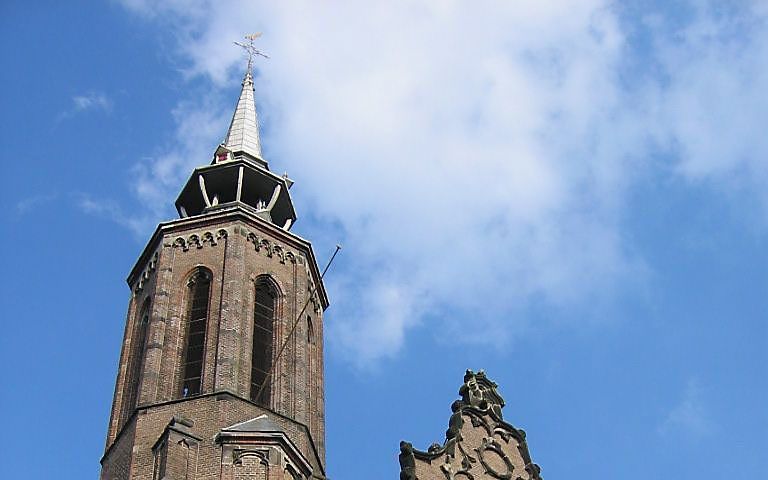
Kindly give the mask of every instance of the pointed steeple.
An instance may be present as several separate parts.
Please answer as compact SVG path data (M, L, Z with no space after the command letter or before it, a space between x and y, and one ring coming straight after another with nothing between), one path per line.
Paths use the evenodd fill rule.
M227 133L223 145L236 156L241 152L252 157L261 163L266 164L262 157L258 121L254 98L254 85L251 70L251 63L249 59L247 71L243 80L241 93Z
M176 202L177 209L182 219L228 208L246 209L253 215L288 231L297 219L289 191L293 183L286 175L280 176L269 170L267 162L262 158L257 115L254 99L254 83L252 71L253 56L269 57L254 47L253 41L259 34L247 35L248 44L234 42L248 53L248 62L239 99L224 141L216 148L210 165L197 168L183 189Z

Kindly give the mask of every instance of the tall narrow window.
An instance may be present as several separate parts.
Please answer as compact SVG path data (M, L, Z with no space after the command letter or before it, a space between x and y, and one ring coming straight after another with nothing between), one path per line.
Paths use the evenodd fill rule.
M313 386L314 374L313 376L314 361L314 350L313 346L315 342L315 334L311 316L306 316L307 328L307 335L306 358L307 363L305 384L306 386L307 408L307 415L308 425L312 433L316 435L316 430L314 425L316 416L313 402L315 398L315 394Z
M262 278L256 283L255 298L253 340L251 375L250 397L253 401L262 405L268 406L270 395L270 383L268 376L272 361L273 339L273 332L277 292L268 280Z
M166 475L168 448L167 436L159 444L154 447L154 471L153 480L162 480Z
M138 317L138 321L136 325L133 340L132 350L126 375L126 385L128 393L125 400L124 411L124 418L127 419L132 413L138 402L142 369L144 364L147 332L149 323L150 307L150 303L148 298L143 304Z
M199 394L201 390L201 383L205 346L211 279L210 272L201 268L196 271L188 282L188 310L186 322L185 345L182 369L182 378L181 395L185 397Z

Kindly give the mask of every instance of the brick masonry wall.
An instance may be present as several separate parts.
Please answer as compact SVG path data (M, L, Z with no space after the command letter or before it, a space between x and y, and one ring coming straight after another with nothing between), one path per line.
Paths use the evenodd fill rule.
M201 480L218 479L222 468L222 462L231 464L231 459L223 458L221 445L215 443L215 436L222 428L265 414L281 428L310 463L315 474L322 472L319 456L314 452L308 430L301 424L277 415L246 400L224 393L186 399L181 401L141 408L112 448L108 450L102 462L102 480L151 480L156 465L152 448L162 436L169 421L176 415L191 420L195 424L188 430L202 440L196 445L194 454L196 466L193 478ZM168 465L178 469L174 462Z
M243 215L204 216L194 220L186 219L166 224L145 253L144 265L138 264L133 274L126 325L107 440L108 450L130 418L134 407L126 404L131 399L130 367L136 348L137 328L141 307L147 299L151 302L151 312L138 390L138 406L147 406L180 398L186 315L188 308L188 280L197 267L206 267L212 274L201 394L226 391L247 399L249 395L255 283L260 276L267 275L278 286L279 299L274 328L273 355L287 338L287 346L273 372L270 405L272 410L310 428L312 441L303 434L293 433L305 445L300 449L324 463L324 412L322 318L323 307L316 293L309 303L292 336L288 337L294 321L309 297L314 282L308 244L257 219ZM150 410L142 410L137 427L137 446L153 435L150 448L169 419L150 427L144 419ZM253 413L255 406L250 404L232 413L238 420L230 421L232 415L221 413L215 428L221 428L248 419L237 414ZM314 343L308 341L308 316L314 329ZM141 467L147 460L137 453L135 465ZM110 469L119 463L108 453ZM205 469L208 464L201 458L199 469ZM308 447L313 441L317 452Z
M108 432L107 446L114 440L120 429L131 416L133 408L124 404L131 395L129 391L137 387L129 384L128 373L129 367L133 362L137 352L136 344L140 311L139 310L146 300L152 301L154 295L155 279L151 278L143 288L130 297L124 334L124 338L118 368L118 372L114 397ZM150 325L155 316L151 315ZM140 375L138 381L141 383L142 379Z
M135 433L135 421L130 421L123 429L120 436L116 440L109 450L109 456L108 461L102 463L101 480L126 479L130 478L130 470Z

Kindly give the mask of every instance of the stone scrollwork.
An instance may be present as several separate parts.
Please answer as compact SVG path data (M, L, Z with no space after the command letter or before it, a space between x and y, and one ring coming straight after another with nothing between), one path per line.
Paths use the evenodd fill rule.
M501 409L504 407L505 403L502 397L497 392L497 384L489 380L484 371L481 370L475 374L472 370L467 370L464 377L464 384L460 387L459 394L462 398L462 402L467 406L471 406L485 412L491 412L500 420L503 418Z
M482 442L481 447L475 449L478 455L480 462L484 468L485 472L497 479L508 480L512 478L512 474L514 467L508 456L504 452L500 444L495 440L486 436ZM489 455L495 455L500 458L505 468L505 472L501 472L490 462Z
M460 399L453 402L444 444L433 444L426 452L414 449L409 442L401 442L400 449L401 480L415 480L440 476L450 480L480 480L485 478L503 480L541 480L540 469L530 458L524 432L503 421L501 410L506 404L497 391L497 385L489 379L483 371L467 370L459 393Z

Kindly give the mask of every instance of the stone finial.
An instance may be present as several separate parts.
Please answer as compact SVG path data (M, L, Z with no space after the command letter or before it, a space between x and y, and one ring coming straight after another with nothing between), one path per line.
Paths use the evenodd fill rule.
M461 402L466 406L471 406L483 411L489 411L493 413L501 420L502 418L502 408L505 404L504 400L497 392L497 384L487 378L485 373L482 369L476 373L469 369L465 372L464 383L459 390L459 395L462 397Z

